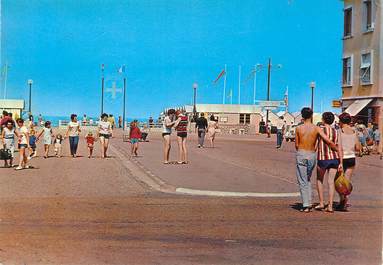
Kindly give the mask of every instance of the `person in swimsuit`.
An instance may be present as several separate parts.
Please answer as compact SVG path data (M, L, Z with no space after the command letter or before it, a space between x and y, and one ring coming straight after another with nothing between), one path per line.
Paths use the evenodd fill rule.
M130 126L129 137L131 144L131 156L138 156L138 153L139 141L141 138L142 137L141 132L138 126L138 121L134 120L136 121L131 122Z
M331 146L331 148L337 150L337 146L324 134L323 130L313 124L312 121L313 112L309 107L305 107L301 110L301 114L303 118L303 124L297 126L296 131L296 139L295 143L296 153L296 174L301 196L303 206L301 211L307 213L311 211L312 205L311 201L312 197L311 182L311 176L316 164L317 160L317 156L316 152L317 148L317 141L320 136L323 140Z
M176 111L173 109L169 109L166 116L165 117L163 123L162 135L164 147L164 164L169 164L169 160L171 147L171 138L170 138L172 131L172 127L174 126L175 122L175 115Z
M208 123L208 133L210 141L211 147L214 148L214 144L215 140L216 131L218 128L218 124L216 119L213 114L212 116L211 114L210 121Z
M357 135L355 129L350 126L352 119L350 114L346 113L342 113L339 117L340 131L340 135L342 140L343 158L343 165L344 175L350 182L356 165L356 157L359 152L361 152L361 144ZM338 208L340 210L347 210L347 204L349 196L340 195L340 202Z
M180 164L186 164L188 163L187 156L187 148L186 143L187 137L188 117L184 115L183 111L179 110L176 113L177 119L175 124L174 125L175 129L177 132L177 139L179 150L179 158L177 163Z

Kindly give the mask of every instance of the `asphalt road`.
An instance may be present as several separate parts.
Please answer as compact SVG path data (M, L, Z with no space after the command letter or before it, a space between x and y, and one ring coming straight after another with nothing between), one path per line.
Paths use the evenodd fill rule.
M0 264L92 264L231 264L382 264L382 237L381 164L373 158L365 158L355 178L355 194L350 212L338 212L331 214L316 212L309 214L300 213L297 209L298 198L229 198L179 195L162 193L151 188L138 179L135 172L125 167L123 162L133 164L124 152L125 161L121 161L115 153L107 160L82 158L36 158L30 162L37 168L17 172L11 169L0 169ZM203 160L209 163L209 156L221 155L222 159L228 156L225 150L232 150L232 160L227 166L240 162L252 169L248 164L258 160L247 155L242 160L236 146L256 145L261 150L269 150L271 160L275 158L283 164L291 164L292 153L287 149L281 151L289 154L275 153L274 143L266 141L255 141L247 139L221 139L217 151L207 150ZM153 141L142 145L143 157L138 159L150 161L150 145L157 143ZM115 148L126 149L130 146L117 138L112 140ZM268 182L263 190L260 180L257 185L247 189L253 191L267 191ZM200 182L203 187L213 187L210 180ZM184 172L189 172L193 164L193 155L189 167L184 168ZM85 147L82 141L80 153L85 156ZM156 175L165 178L159 170ZM258 175L254 173L253 177L256 182Z

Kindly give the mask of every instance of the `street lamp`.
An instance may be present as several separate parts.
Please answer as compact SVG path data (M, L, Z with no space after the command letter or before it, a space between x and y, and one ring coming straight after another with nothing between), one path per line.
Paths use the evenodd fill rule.
M196 94L198 86L197 82L196 84L195 82L193 85L194 96L193 105L193 117L194 121L195 121L197 117L195 116L197 115L196 112L197 114L196 107Z
M316 85L316 84L313 80L311 83L310 81L311 93L311 107L312 111L314 111L313 106L314 108L314 89Z
M28 82L29 88L29 115L33 114L32 113L31 111L32 97L32 87L33 81L32 79L28 79L27 84Z
M254 72L253 88L253 103L255 106L256 98L256 76L257 72L261 70L263 66L263 65L258 63L254 67L253 74Z
M271 71L272 66L271 62L271 58L269 58L268 67L268 74L267 91L267 101L270 101L270 87ZM268 122L269 114L269 107L266 111L266 122ZM279 64L275 66L279 69L283 67L281 66L283 65Z

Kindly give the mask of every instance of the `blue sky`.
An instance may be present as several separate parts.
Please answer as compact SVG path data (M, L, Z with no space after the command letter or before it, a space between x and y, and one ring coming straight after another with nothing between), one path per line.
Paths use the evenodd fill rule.
M126 65L127 91L127 117L138 118L156 116L165 107L192 103L192 82L199 83L197 102L202 103L221 103L223 83L211 84L226 63L228 68L227 79L227 93L233 88L233 103L238 102L238 65L242 65L242 78L246 79L255 63L266 64L270 56L275 64L283 64L282 68L271 72L271 99L283 99L285 88L289 86L290 110L295 111L310 103L310 81L315 80L317 85L315 109L330 109L331 100L340 97L341 62L342 46L342 1L326 0L317 1L297 0L245 0L241 1L227 0L139 0L133 1L111 0L2 0L2 18L1 63L9 62L7 89L9 98L27 98L27 79L34 79L32 112L48 115L65 115L75 112L79 114L97 115L100 111L101 63L105 64L106 87L111 87L114 80L120 88L122 77L115 73L120 65ZM105 111L120 116L122 108L122 94L118 93L116 99L106 92L105 101ZM267 72L265 67L257 76L257 100L266 99ZM242 85L241 103L252 103L252 81ZM0 94L3 98L3 81Z

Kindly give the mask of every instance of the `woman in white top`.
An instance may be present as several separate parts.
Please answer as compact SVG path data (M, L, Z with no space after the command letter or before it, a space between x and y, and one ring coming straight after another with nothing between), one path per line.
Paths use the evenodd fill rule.
M350 114L346 113L342 113L339 117L339 123L341 128L340 131L341 141L343 152L343 167L345 178L350 181L354 171L356 163L356 157L357 153L361 151L361 144L358 138L356 131L350 127L351 119L352 121ZM339 207L345 210L347 207L348 196L341 196L341 201Z
M112 126L110 122L108 120L108 114L104 113L101 115L101 119L98 126L98 135L100 139L101 149L101 156L102 158L106 158L107 156L107 152L109 141L112 131Z
M81 132L80 124L77 119L77 115L76 114L72 114L71 117L71 122L69 122L68 127L66 134L66 137L70 136L69 137L70 151L73 158L75 158L77 155L77 151L79 139L79 135Z
M211 114L210 121L208 123L208 133L212 149L213 147L214 149L214 143L215 139L216 131L218 128L218 124L216 119L213 114L212 116Z
M19 137L19 135L17 131L15 130L13 121L7 121L6 125L3 129L1 138L3 143L3 148L6 149L10 150L11 154L11 156L9 160L9 164L8 165L8 160L4 160L4 167L11 167L13 166L13 162L15 146L15 136L18 137Z
M24 120L22 119L18 119L17 122L19 128L18 132L19 138L18 144L19 150L19 158L20 156L18 168L17 166L15 170L19 170L29 168L27 164L28 160L26 151L29 147L29 135L28 130L24 125Z
M171 110L168 110L167 114L164 119L163 123L163 127L162 134L164 146L164 164L169 164L169 158L170 154L171 144L170 136L172 132L172 128L175 124L175 110L173 109L169 109Z

